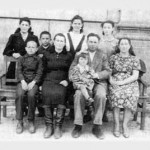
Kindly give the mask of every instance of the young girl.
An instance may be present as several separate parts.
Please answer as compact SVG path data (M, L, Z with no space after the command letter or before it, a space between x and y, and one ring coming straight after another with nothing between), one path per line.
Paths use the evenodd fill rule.
M89 105L94 101L92 97L90 97L91 93L92 95L92 91L94 84L94 80L92 78L92 74L94 73L93 69L92 71L88 65L88 55L86 53L82 53L78 55L78 59L77 60L78 64L73 68L70 74L70 79L73 83L73 85L74 89L81 90L81 91L83 95L87 101ZM90 95L89 94L90 91Z

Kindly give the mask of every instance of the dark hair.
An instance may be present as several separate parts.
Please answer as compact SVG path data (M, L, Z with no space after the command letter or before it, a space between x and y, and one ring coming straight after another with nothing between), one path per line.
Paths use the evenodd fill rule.
M31 22L29 18L27 17L22 17L24 18L20 18L19 23L20 24L24 21L29 23L30 26L31 24ZM32 34L33 36L33 34L31 26L28 31L28 33ZM21 29L19 28L17 28L15 32L15 33L19 33Z
M81 57L87 59L89 58L87 57L89 57L87 53L82 52L82 54L81 52L78 56L77 54L77 63L79 63L79 58Z
M82 17L78 15L77 15L73 17L71 21L72 24L74 21L75 20L81 20L82 26L80 32L81 34L83 32L84 22ZM73 28L71 24L69 31L69 32L73 30Z
M100 40L100 38L98 34L93 33L89 33L87 37L87 41L89 38L89 37L93 37L93 36L97 38L99 42Z
M101 23L101 27L103 28L104 24L107 23L112 25L113 28L114 26L115 25L113 21L109 20L108 20L106 21L105 21Z
M54 37L54 41L58 35L59 36L64 37L66 43L66 38L64 34L61 33L57 33Z
M104 24L109 23L107 24L111 24L114 29L114 27L115 25L113 21L109 20L105 21L101 23L101 27L103 28ZM104 31L102 33L104 36Z
M49 35L50 39L51 38L51 34L47 31L43 31L42 33L41 31L40 38L41 38L43 34L45 34Z
M120 38L118 42L118 45L115 51L115 54L120 53L120 48L119 47L121 40L128 40L128 41L130 45L129 54L135 56L135 54L133 50L132 43L131 45L131 40L129 38L125 37L126 38Z

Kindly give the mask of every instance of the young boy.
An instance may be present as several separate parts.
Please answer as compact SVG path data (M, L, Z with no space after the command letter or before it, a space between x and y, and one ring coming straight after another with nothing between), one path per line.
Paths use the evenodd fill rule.
M82 53L78 55L77 64L73 69L71 73L70 74L70 79L73 83L74 89L82 90L81 91L86 100L89 105L94 101L92 97L90 97L89 92L90 92L92 96L93 85L94 87L94 82L92 75L94 73L93 70L92 71L88 65L88 55L86 53Z
M40 57L36 55L37 49L37 43L34 41L28 41L26 47L25 47L27 54L22 57L19 58L18 63L17 76L18 74L18 82L16 94L16 118L18 121L16 132L17 133L19 134L23 132L23 98L25 93L27 93L28 105L28 129L30 133L34 133L35 131L34 121L35 113L35 106L36 102L35 95L37 93L38 89L38 83L40 82L43 70L42 63L42 61Z
M40 37L40 41L41 45L39 47L37 52L38 56L42 58L44 54L46 51L50 51L51 47L51 34L47 31L43 31L42 33L41 31ZM38 112L37 117L44 117L44 109L41 107L39 106L42 105L42 98L39 98L37 102L37 106ZM40 85L40 89L41 91L41 87Z
M51 48L51 34L47 31L43 31L42 33L41 31L40 38L41 45L38 49L38 52L37 52L40 57L43 57L43 55L45 52L50 50Z

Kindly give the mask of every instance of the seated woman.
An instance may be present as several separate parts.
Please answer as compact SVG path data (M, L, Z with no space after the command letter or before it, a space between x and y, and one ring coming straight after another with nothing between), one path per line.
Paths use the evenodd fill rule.
M128 139L129 135L128 123L131 117L132 113L136 112L138 99L139 95L139 88L137 80L139 76L140 64L139 60L136 57L133 51L130 39L126 38L122 38L121 40L120 38L118 45L117 54L110 57L110 59L109 63L112 70L112 75L109 80L110 84L109 89L109 98L111 102L113 108L114 122L114 133L113 131L114 136L119 137L120 135L120 127L119 123L120 109L124 107L123 126L123 136Z
M54 40L54 44L51 48L51 50L44 53L43 57L44 75L44 79L42 87L43 103L44 110L45 114L45 119L46 129L44 133L44 138L48 138L52 135L53 131L53 111L56 106L58 108L57 109L55 121L55 126L54 137L59 139L62 135L62 124L64 119L65 109L65 105L66 97L68 82L68 71L71 63L72 57L70 53L66 51L66 46L65 48L66 43L66 39L64 35L60 33L55 35Z

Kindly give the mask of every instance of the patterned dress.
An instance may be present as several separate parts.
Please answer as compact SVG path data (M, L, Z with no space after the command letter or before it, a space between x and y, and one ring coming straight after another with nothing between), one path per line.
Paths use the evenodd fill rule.
M118 88L114 88L114 87L110 85L109 88L109 98L113 107L124 108L128 108L135 112L137 107L137 103L139 95L139 89L138 82L136 81L131 82L131 83L119 86L116 87ZM139 61L136 57L131 55L128 57L121 57L122 56L120 54L112 55L110 58L109 65L110 63L110 67L112 70L112 75L115 81L121 81L128 78L132 75L133 70L140 70L140 65Z
M71 74L70 79L73 83L74 90L75 89L80 89L83 84L87 89L92 90L94 85L94 79L93 81L92 76L90 72L89 66L85 66L87 67L83 69L85 70L81 70L84 68L82 68L78 65L76 65L73 69L70 74Z

